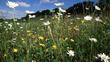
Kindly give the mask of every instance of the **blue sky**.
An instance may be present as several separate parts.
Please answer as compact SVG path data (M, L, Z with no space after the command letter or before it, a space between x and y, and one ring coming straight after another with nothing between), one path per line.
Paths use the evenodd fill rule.
M25 12L27 10L32 11L36 11L34 12L38 11L41 11L47 9L52 9L56 7L54 4L56 2L63 2L64 4L64 8L67 8L71 6L76 3L83 1L85 0L0 0L0 16L3 16L7 18L12 18L12 13L15 13L15 17L19 18L26 15ZM13 9L10 8L6 5L7 1L19 2L21 5L21 6L16 7L14 12ZM96 0L91 0L94 1Z

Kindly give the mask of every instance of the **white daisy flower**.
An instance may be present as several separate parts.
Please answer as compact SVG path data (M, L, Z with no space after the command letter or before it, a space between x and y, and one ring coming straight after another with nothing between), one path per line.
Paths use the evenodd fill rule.
M82 18L77 17L76 19L78 20Z
M74 42L74 40L72 39L69 40L72 42Z
M67 41L69 39L67 37L63 40Z
M66 10L65 10L60 7L59 6L59 11L64 12L66 12Z
M23 27L20 27L21 30Z
M35 18L37 16L35 15L29 15L29 18Z
M89 8L87 7L84 9L89 10Z
M88 15L84 17L84 20L92 20L93 17Z
M59 15L57 16L62 16L64 14L60 13L56 13Z
M5 23L8 24L7 20Z
M9 0L6 4L8 7L13 8L18 7L20 5L18 3L10 1Z
M96 17L95 20L99 22L101 22L103 21L99 18L101 17Z
M32 62L37 62L34 60L32 60Z
M67 15L67 17L71 17L71 15Z
M43 22L43 23L45 26L50 25L50 22L48 20L47 22Z
M96 57L96 59L100 58L102 60L100 61L109 62L110 57L103 53L97 54L98 57Z
M21 24L17 22L16 24L19 25Z
M10 28L11 29L12 28L12 24L8 24L8 25Z
M96 5L95 8L97 10L101 10L101 8Z
M70 56L74 56L75 55L73 50L70 50L66 53Z
M97 39L95 38L90 38L88 39L92 42L97 42Z
M39 19L42 20L44 20L44 18Z

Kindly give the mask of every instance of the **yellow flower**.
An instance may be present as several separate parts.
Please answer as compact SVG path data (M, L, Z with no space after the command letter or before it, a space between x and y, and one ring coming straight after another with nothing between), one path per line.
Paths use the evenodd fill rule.
M56 47L55 43L52 47L53 49L57 49L57 45Z
M27 36L31 36L33 33L32 34L31 32L27 34Z
M13 48L13 52L16 53L18 52L18 49L17 48Z
M34 42L39 42L36 40L34 40Z
M39 44L40 46L45 47L45 44Z
M41 40L44 40L44 37L41 36L37 37Z
M32 35L32 38L35 39L37 37L34 35Z
M30 33L32 31L28 30L27 29L27 33Z

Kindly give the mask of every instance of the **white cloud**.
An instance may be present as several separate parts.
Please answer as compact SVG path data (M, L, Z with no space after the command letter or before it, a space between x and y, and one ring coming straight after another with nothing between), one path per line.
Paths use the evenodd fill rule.
M52 3L58 2L58 0L50 0L51 4Z
M46 3L50 2L50 0L41 0L42 3Z
M41 0L41 3L53 3L59 1L57 0Z
M13 8L18 7L20 5L18 3L10 1L9 0L6 4L8 7Z
M29 14L36 13L33 11L26 10L25 13Z
M18 6L26 7L30 7L31 5L25 2L16 2L20 5Z

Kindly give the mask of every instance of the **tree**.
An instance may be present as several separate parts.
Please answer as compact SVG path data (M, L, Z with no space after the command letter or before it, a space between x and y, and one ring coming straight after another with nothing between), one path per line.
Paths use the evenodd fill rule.
M76 14L87 14L85 13L89 14L87 13L92 13L94 9L94 5L92 4L95 4L91 1L86 1L78 3L67 9L68 14L69 13Z
M97 5L103 9L104 10L110 10L110 0L99 0L97 4Z
M46 9L48 10L43 10L41 13L42 16L47 15L51 15L51 14L50 10Z

